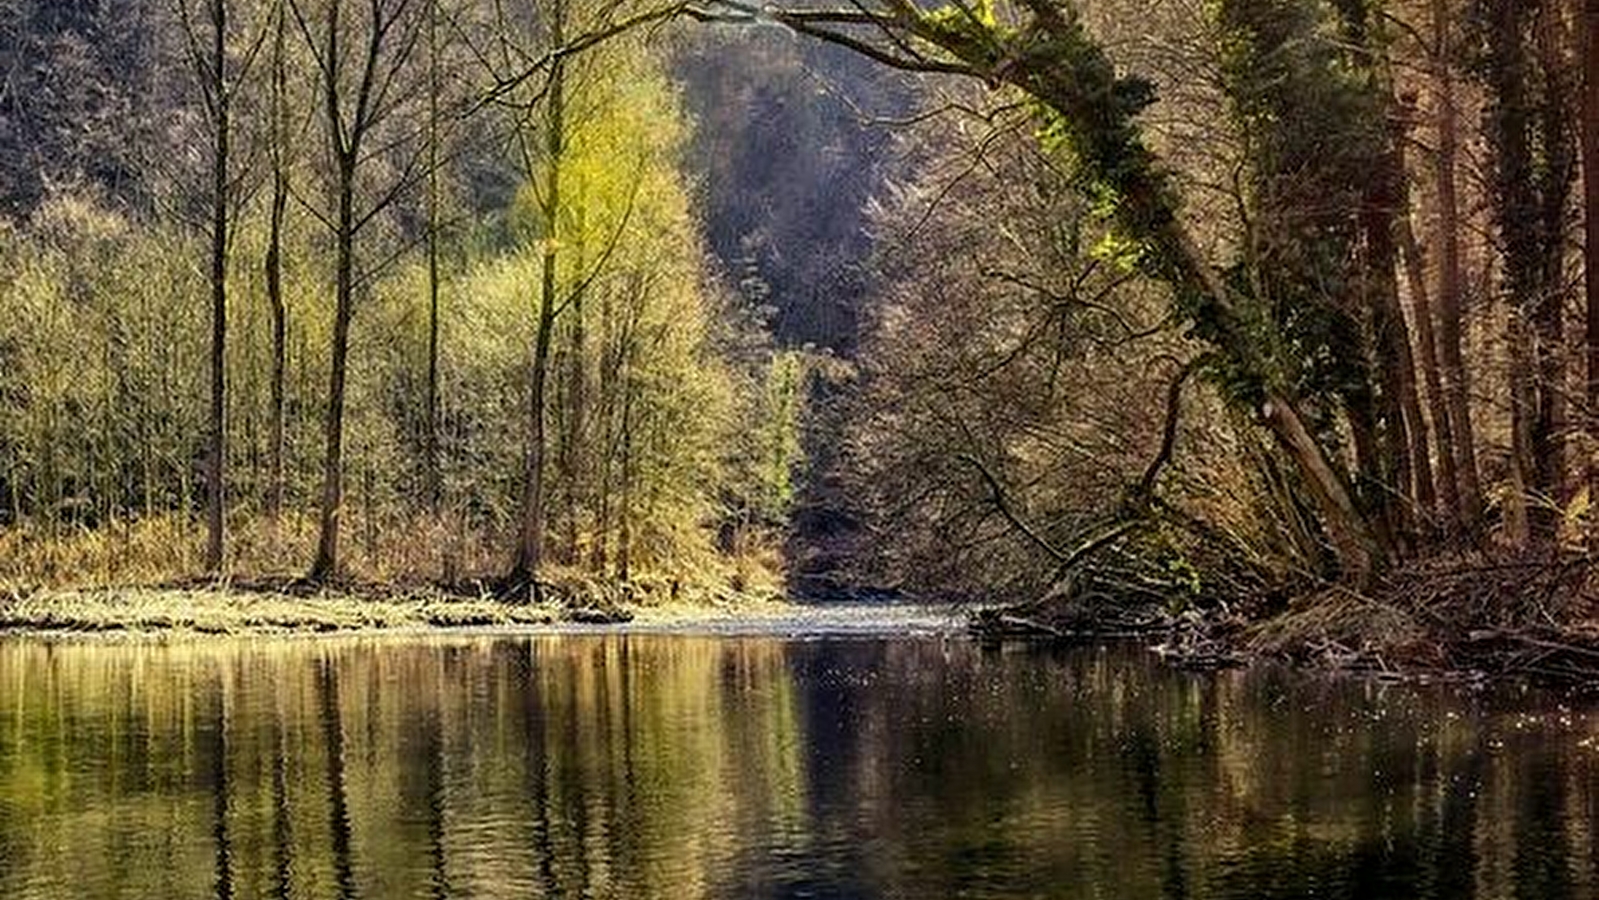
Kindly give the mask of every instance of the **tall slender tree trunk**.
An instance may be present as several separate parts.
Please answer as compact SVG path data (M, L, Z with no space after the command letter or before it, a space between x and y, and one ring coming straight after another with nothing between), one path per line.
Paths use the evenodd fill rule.
M616 421L615 388L618 363L614 354L614 332L613 305L610 292L601 294L600 314L599 358L597 392L599 402L598 419L596 493L596 516L590 566L592 571L602 576L606 574L609 563L608 552L612 522L613 466L618 438Z
M620 478L619 529L617 552L618 576L622 583L631 581L632 571L634 465L633 414L633 391L631 365L627 363L622 380L622 408Z
M1575 162L1569 127L1570 104L1563 72L1565 65L1558 11L1547 4L1531 10L1517 0L1495 0L1490 7L1494 37L1483 69L1490 100L1487 124L1494 156L1493 187L1495 221L1504 262L1504 296L1511 319L1513 464L1522 487L1520 503L1528 504L1526 537L1547 549L1557 540L1565 482L1563 435L1565 411L1563 243L1565 214Z
M336 236L336 300L327 413L325 423L325 448L318 549L310 574L311 581L325 581L337 574L339 532L343 493L343 432L349 337L353 310L354 276L354 202L356 155L347 152L339 162L338 185L338 212Z
M205 560L206 570L216 575L222 571L224 550L224 517L226 466L226 375L228 231L230 180L230 100L226 74L227 0L211 0L213 34L212 59L213 126L214 130L211 264L212 326L210 357L210 399L207 500L207 547Z
M1399 273L1405 271L1402 253L1408 238L1413 250L1414 239L1410 231L1410 200L1407 171L1403 148L1407 137L1404 114L1393 101L1391 86L1388 95L1393 118L1385 159L1386 216L1378 228L1378 255L1383 257L1385 294L1395 326L1393 338L1400 367L1399 380L1415 483L1415 500L1434 536L1442 523L1438 520L1440 488L1432 462L1433 432L1423 413L1420 390L1417 384L1415 351L1422 338L1420 332L1426 332L1425 340L1431 344L1431 323L1418 320L1416 342L1412 338L1399 297ZM1428 309L1424 283L1418 280L1415 286L1421 288L1419 302L1422 310Z
M369 17L365 30L353 44L360 51L353 98L347 97L341 52L348 9L340 0L328 0L326 42L320 52L325 115L335 168L336 209L329 218L335 238L335 311L333 327L318 545L309 579L322 582L338 574L340 527L344 495L343 444L349 347L356 288L356 240L359 232L396 198L401 186L358 216L355 201L361 167L369 158L365 145L367 135L395 114L396 107L385 99L412 47L419 46L421 21L412 16L423 8L407 2L386 3L374 0L364 7ZM389 41L398 48L385 71L384 48Z
M280 521L285 491L285 475L284 462L286 435L287 305L283 294L282 275L282 242L283 222L288 196L286 179L275 175L274 182L266 267L268 296L272 322L272 366L270 380L271 419L270 423L269 484L266 507L269 522L274 529Z
M272 366L270 384L269 482L266 506L268 522L275 533L280 520L284 497L284 476L287 337L287 307L283 290L283 233L289 193L285 157L288 135L286 35L287 13L280 0L276 15L273 55L271 131L272 189L265 274L272 328Z
M1534 443L1533 434L1537 403L1533 381L1534 364L1530 329L1512 297L1506 311L1510 360L1511 464L1509 468L1510 489L1504 503L1504 527L1506 536L1512 546L1520 548L1528 545L1535 532L1534 517L1529 508L1529 497L1537 478L1533 459Z
M1436 447L1438 516L1444 536L1453 536L1458 529L1459 503L1453 432L1443 392L1435 333L1436 324L1427 281L1423 254L1407 213L1395 218L1397 236L1404 262L1406 281L1414 312L1420 369L1427 394L1427 411L1430 416Z
M429 301L428 350L424 452L424 479L430 513L438 517L442 498L442 477L440 459L439 411L440 297L440 261L439 108L440 92L437 0L431 0L428 12L429 79L428 166L428 232L427 255Z
M546 141L548 154L543 209L545 224L542 280L537 333L532 362L530 394L530 432L526 460L523 511L516 556L508 580L513 586L528 585L534 600L539 600L539 581L545 525L547 426L546 398L552 340L558 305L559 217L561 210L561 171L565 140L565 62L558 56L552 64L547 97ZM563 46L563 4L556 0L551 27L551 42L554 47Z
M1489 98L1486 130L1493 153L1492 189L1494 221L1502 250L1504 267L1502 290L1510 349L1510 387L1512 442L1510 495L1506 513L1508 535L1515 546L1524 546L1541 530L1529 508L1529 498L1540 480L1534 458L1538 409L1533 323L1539 289L1541 256L1537 236L1538 192L1534 179L1528 76L1530 61L1526 46L1526 14L1518 0L1491 0L1488 24L1494 36L1483 70Z
M1388 453L1393 457L1396 490L1400 495L1398 526L1400 543L1407 543L1414 535L1417 510L1430 510L1437 504L1428 449L1430 443L1417 392L1411 339L1398 297L1398 255L1393 222L1401 210L1399 199L1404 176L1401 162L1391 145L1385 152L1368 190L1361 218L1365 238L1370 298L1385 396L1385 410L1390 420L1386 432Z
M1561 508L1568 498L1566 432L1568 423L1565 351L1565 306L1566 218L1577 161L1571 117L1576 107L1568 78L1567 40L1560 3L1547 0L1538 8L1536 27L1536 62L1541 71L1542 89L1534 119L1536 142L1543 152L1537 224L1541 258L1533 321L1537 342L1538 412L1532 447L1541 497L1539 523L1543 538L1552 542L1558 535Z
M571 411L567 433L564 437L563 454L565 461L564 472L568 502L565 521L566 532L563 538L565 561L576 564L579 559L585 491L588 469L588 412L587 341L585 315L582 294L575 294L571 300L572 344L568 374ZM576 230L578 239L575 268L579 273L585 270L582 237L584 225L581 216Z
M1467 533L1477 533L1482 525L1483 502L1475 450L1475 441L1462 348L1462 267L1460 241L1460 220L1456 170L1459 147L1459 130L1452 62L1455 44L1451 36L1448 0L1432 0L1435 64L1439 67L1437 86L1437 116L1438 144L1436 158L1438 216L1436 240L1438 249L1437 334L1443 393L1448 413L1462 521Z
M1582 0L1580 29L1583 73L1581 141L1585 236L1584 259L1586 373L1587 377L1586 392L1589 442L1587 476L1591 502L1599 499L1599 454L1594 451L1599 445L1599 0Z

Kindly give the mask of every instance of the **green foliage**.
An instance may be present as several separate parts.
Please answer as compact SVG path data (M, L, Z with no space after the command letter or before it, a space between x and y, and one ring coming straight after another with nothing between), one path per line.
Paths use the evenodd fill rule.
M763 372L757 374L762 386L749 413L742 457L744 470L738 480L736 506L755 521L768 526L785 525L798 489L797 478L803 457L801 435L809 381L809 366L804 354L790 351L774 354Z
M739 513L725 499L746 492L774 523L785 514L798 461L797 425L805 399L802 363L780 354L766 377L748 380L718 341L722 315L681 162L689 132L676 89L641 45L619 41L588 58L576 75L564 172L557 286L561 297L548 409L559 453L550 457L552 543L559 563L609 576L625 542L634 572L690 577L720 570L716 534ZM115 535L136 517L158 522L176 547L163 575L179 575L203 489L209 331L204 236L158 215L112 209L82 194L55 194L28 219L0 233L0 522L35 534L74 526ZM439 454L444 500L436 522L422 493L427 448L428 270L410 197L374 222L372 244L395 248L390 260L371 254L357 290L345 413L345 529L353 571L372 577L453 578L494 573L521 513L536 295L543 277L542 228L531 188L472 193L445 171L446 215L512 223L513 242L482 228L445 246L441 274ZM325 231L302 206L291 205L284 235L286 516L279 526L256 528L270 490L273 337L263 264L268 240L266 200L258 197L237 216L229 272L229 507L238 559L255 568L299 568L307 537L304 517L318 496L332 320L331 250ZM291 179L316 179L311 163L295 159ZM108 557L119 551L114 539L94 545Z
M198 246L168 229L141 233L124 217L77 198L56 198L37 211L31 228L16 237L18 267L0 289L0 346L7 349L3 391L14 400L0 411L0 426L7 448L3 476L8 514L42 513L53 520L91 525L104 522L116 510L182 502L191 478L191 436L199 427L200 365L204 358L198 323L197 306L186 305L184 291L197 291L201 284L184 257Z
M1355 311L1361 304L1353 270L1363 189L1382 153L1382 110L1362 68L1352 66L1334 8L1300 0L1216 0L1211 10L1223 33L1222 64L1232 110L1247 153L1252 235L1233 285L1261 309L1263 319L1277 332L1271 366L1292 394L1322 402L1360 402L1370 383L1368 355Z

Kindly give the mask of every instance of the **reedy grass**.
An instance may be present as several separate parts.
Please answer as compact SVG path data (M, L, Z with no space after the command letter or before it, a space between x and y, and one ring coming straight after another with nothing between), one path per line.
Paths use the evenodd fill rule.
M201 574L202 527L189 518L169 514L97 528L17 526L0 529L0 632L181 632L227 634L315 632L542 625L565 620L604 621L627 619L635 610L650 609L667 618L686 614L674 610L727 610L776 604L782 596L781 560L773 551L757 547L732 558L707 559L679 569L645 568L626 583L574 566L548 566L541 576L542 605L495 592L492 574L500 565L493 535L472 531L447 517L348 530L345 571L338 581L321 587L297 580L315 538L314 524L303 517L286 517L274 526L260 519L241 519L231 527L227 571L219 577Z

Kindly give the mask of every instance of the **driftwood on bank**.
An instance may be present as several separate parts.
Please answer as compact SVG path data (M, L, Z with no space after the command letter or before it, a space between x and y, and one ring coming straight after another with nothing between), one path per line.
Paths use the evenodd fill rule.
M1396 572L1366 593L1335 586L1302 595L1276 614L1246 616L1211 607L1168 614L1156 600L1117 600L1077 590L1049 601L979 611L972 616L972 631L986 637L1084 641L1115 636L1151 639L1152 649L1177 666L1200 669L1227 668L1265 657L1385 679L1414 677L1523 678L1571 686L1599 688L1599 555L1529 560L1475 555L1414 564Z
M1575 683L1587 683L1599 686L1599 634L1583 631L1544 628L1526 630L1488 629L1472 632L1463 643L1474 650L1472 655L1501 675L1519 675Z
M1148 602L1118 603L1107 598L1078 596L1070 599L1054 598L1017 605L979 608L969 614L969 630L982 638L1026 638L1062 641L1096 640L1101 638L1146 636L1157 632L1163 624L1162 617Z
M1599 557L1588 555L1534 560L1478 555L1418 563L1396 572L1368 593L1331 588L1300 600L1287 613L1252 627L1246 643L1252 652L1345 669L1388 675L1443 673L1480 677L1524 677L1570 684L1599 684Z

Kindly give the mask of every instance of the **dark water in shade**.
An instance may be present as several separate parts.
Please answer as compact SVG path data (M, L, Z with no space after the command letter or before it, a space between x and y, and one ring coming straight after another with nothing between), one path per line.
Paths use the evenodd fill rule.
M1530 693L1475 695L1455 687L1386 687L1264 670L1208 676L1169 672L1135 649L984 649L956 638L786 640L774 638L568 635L126 645L0 642L0 898L408 897L713 898L1591 898L1599 895L1599 715Z

